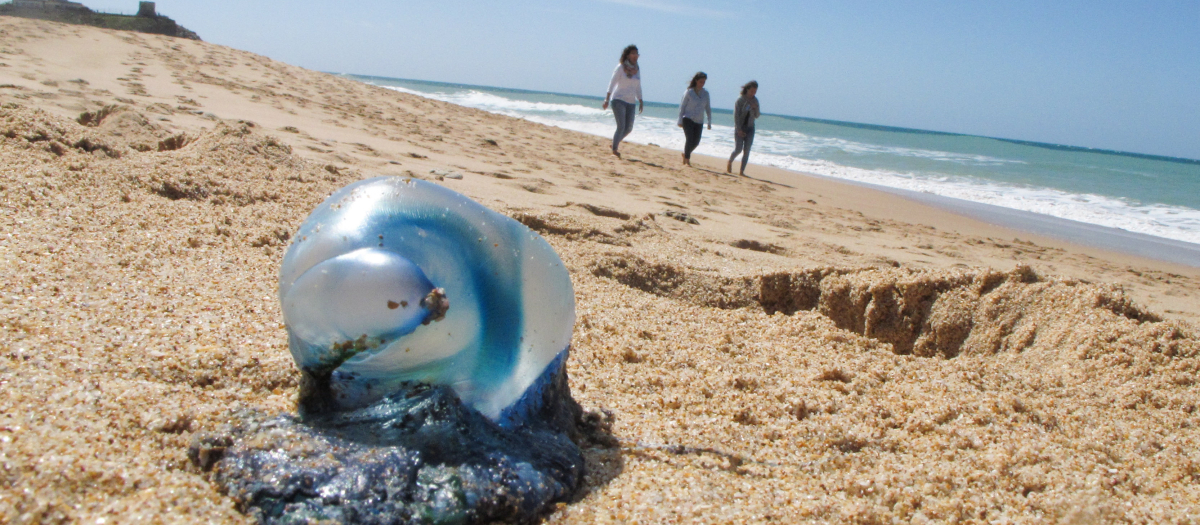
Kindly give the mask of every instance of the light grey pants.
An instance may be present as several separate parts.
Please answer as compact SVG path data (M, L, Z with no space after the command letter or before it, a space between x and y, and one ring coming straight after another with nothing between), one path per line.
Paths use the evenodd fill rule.
M730 164L744 150L741 163L741 173L744 173L747 165L751 147L753 142L755 132L755 128L752 127L745 130L746 132L745 137L738 137L735 130L735 149L729 158Z
M617 151L620 143L632 130L636 113L635 109L635 105L621 100L612 99L611 105L617 124L617 128L613 138L612 150Z

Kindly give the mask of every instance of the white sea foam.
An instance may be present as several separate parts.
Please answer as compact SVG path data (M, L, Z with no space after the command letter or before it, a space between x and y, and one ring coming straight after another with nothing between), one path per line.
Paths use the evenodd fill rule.
M920 192L1048 215L1056 217L1193 243L1200 243L1200 211L1180 206L1135 204L1122 200L1098 195L1069 193L1049 188L1040 188L992 183L952 176L924 176L880 170L866 170L838 165L824 161L812 161L791 157L763 154L759 162L781 168L888 187Z
M964 165L989 165L1024 164L1024 161L997 158L983 155L965 154L931 150L878 145L852 141L834 137L824 137L814 136L795 131L768 131L760 130L755 139L755 147L771 152L803 156L823 154L833 151L856 155L873 155L916 158L936 161L949 162Z
M558 114L599 117L611 113L598 107L593 108L575 104L563 104L540 102L534 102L510 99L496 95L475 90L466 90L455 93L425 93L399 87L385 86L391 89L435 99L455 104L513 116L523 117L530 113L539 114Z
M1037 213L1171 239L1200 244L1200 210L1179 206L1137 203L1122 199L1089 194L1072 193L1050 188L1016 185L952 174L926 171L908 172L850 167L824 160L812 160L804 157L819 157L834 151L847 155L907 158L969 166L991 166L1026 163L1015 159L862 143L839 138L814 136L795 131L767 130L760 126L753 145L752 163L853 181L932 194ZM585 105L524 101L471 89L437 92L426 92L388 86L399 91L520 118L543 124L600 136L611 136L614 128L610 111ZM628 141L682 150L685 140L674 119L643 115L636 122ZM724 158L733 149L733 128L717 125L706 133L696 153ZM1149 172L1137 176L1154 177Z

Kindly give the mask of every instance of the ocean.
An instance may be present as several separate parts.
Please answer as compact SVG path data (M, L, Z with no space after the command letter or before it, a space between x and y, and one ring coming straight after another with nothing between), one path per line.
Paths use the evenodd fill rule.
M941 132L879 126L764 113L758 121L750 163L764 165L889 188L1023 211L1171 240L1200 245L1200 161ZM609 138L616 129L611 112L599 109L603 98L359 75L343 75L359 81L443 101ZM685 137L676 124L677 104L647 103L627 141L682 150ZM732 111L713 108L713 130L706 130L696 153L727 158L733 147Z

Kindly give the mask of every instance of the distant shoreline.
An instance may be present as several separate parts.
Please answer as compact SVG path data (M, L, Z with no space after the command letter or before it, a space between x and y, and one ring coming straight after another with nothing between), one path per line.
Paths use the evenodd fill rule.
M1192 159L1188 158L1067 145L980 135L862 123L771 113L763 113L764 116L770 116L791 120L862 129L904 133L979 138L1053 150L1121 156L1149 160L1195 165L1200 165L1200 159ZM603 101L603 97L597 96L492 86L369 75L350 73L331 73L330 74L356 79L396 80L434 86L457 88L476 88L523 94L565 96L598 101ZM645 105L653 107L668 108L678 107L678 104L646 101ZM732 114L732 109L713 108L714 113Z
M1126 230L1119 227L1098 225L1046 214L906 189L898 188L838 177L772 164L758 164L779 169L790 174L825 178L832 181L880 190L917 202L994 225L1081 245L1193 267L1200 267L1200 244ZM459 90L473 90L532 95L547 95L599 102L602 98L587 96L441 82L358 75L344 75L352 79L369 83L393 81ZM973 136L938 132L922 132L918 130L900 130L909 132L961 137ZM885 128L848 123L832 123L842 125L889 131ZM781 116L786 119L819 122L828 122L817 119ZM1030 146L1060 149L1048 144L1022 143ZM1145 159L1145 155L1116 153L1133 158ZM677 106L668 104L648 103L653 106L672 108ZM722 164L725 159L715 159ZM1095 150L1085 150L1093 153L1100 152Z

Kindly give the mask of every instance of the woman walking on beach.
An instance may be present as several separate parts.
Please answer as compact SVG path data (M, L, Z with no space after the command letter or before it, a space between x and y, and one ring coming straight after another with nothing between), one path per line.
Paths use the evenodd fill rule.
M613 138L612 153L619 158L620 154L618 148L621 141L632 131L635 115L633 109L635 101L638 106L638 114L642 112L643 104L638 61L639 56L638 49L635 45L629 45L622 51L619 64L615 69L606 94L602 109L607 109L611 101L613 111L617 124L617 128Z
M754 122L760 115L759 103L756 97L758 82L753 80L742 86L741 95L736 102L734 115L735 123L735 148L727 164L727 173L732 172L732 163L737 156L744 151L741 163L740 175L744 175L755 131Z
M708 129L711 130L711 123L712 115L709 94L704 88L708 76L703 72L697 72L693 77L681 101L677 125L683 129L685 134L685 144L682 156L684 165L690 166L690 155L700 142L706 115L708 120Z

